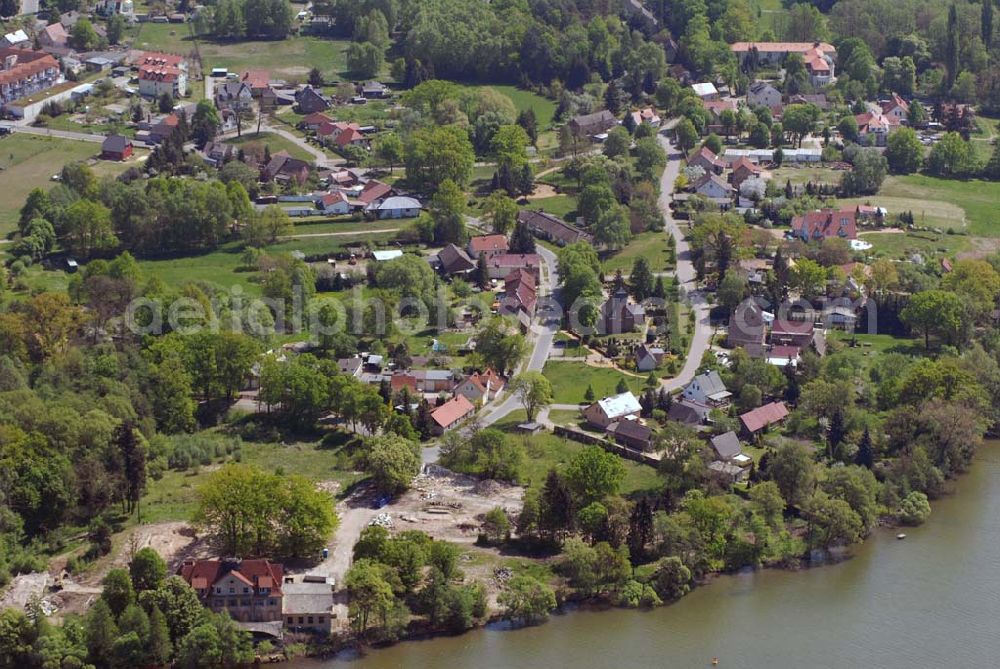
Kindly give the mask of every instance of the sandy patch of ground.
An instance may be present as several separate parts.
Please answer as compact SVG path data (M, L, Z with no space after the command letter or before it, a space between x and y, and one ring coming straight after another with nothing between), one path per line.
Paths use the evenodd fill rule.
M526 196L527 201L533 200L554 197L559 195L555 188L550 185L542 183L536 183L534 191L530 195Z

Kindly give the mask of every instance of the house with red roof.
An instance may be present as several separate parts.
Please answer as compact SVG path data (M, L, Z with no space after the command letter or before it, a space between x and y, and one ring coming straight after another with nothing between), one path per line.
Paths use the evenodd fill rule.
M139 74L139 92L141 96L157 98L165 93L176 99L186 94L187 73L188 67L184 57L178 55L158 52L143 52L138 60Z
M324 124L334 125L335 120L321 112L314 112L304 116L298 123L298 127L304 130L311 131L315 131Z
M805 242L820 241L830 238L839 238L847 240L852 240L857 238L856 212L851 209L841 210L823 209L807 212L802 215L793 217L791 224L793 236Z
M492 400L503 391L505 384L502 378L491 368L483 372L476 372L468 376L456 386L455 393L464 397L474 403L484 404Z
M57 22L48 26L37 34L37 38L39 43L43 49L48 48L63 48L67 46L69 36L64 27L61 23Z
M379 200L388 197L392 192L392 187L382 182L373 179L366 182L357 199L366 207Z
M706 147L703 146L687 161L688 165L701 167L707 174L716 173L714 174L721 175L725 169L726 163L720 159L716 154Z
M455 427L475 412L475 406L464 395L458 394L453 397L437 408L431 413L432 425L432 433L438 436Z
M252 91L253 97L258 98L269 88L270 74L269 70L247 70L242 75L240 80L248 85Z
M751 161L745 156L740 156L732 165L732 174L731 179L734 186L738 188L746 180L752 178L759 177L763 172L762 168Z
M886 118L890 125L897 127L907 123L909 115L909 104L897 94L893 93L890 99L880 102L881 114Z
M342 148L349 146L357 146L368 150L370 143L368 139L357 127L348 127L337 133L333 141L337 147Z
M788 55L793 53L801 55L804 61L813 86L817 87L832 83L835 79L836 48L826 42L737 42L730 45L730 49L737 57L742 65L752 59L760 66L780 66Z
M477 259L482 252L488 258L508 253L509 245L507 237L501 234L494 234L492 235L483 235L471 237L468 243L467 248L468 253L471 258Z
M876 146L885 146L888 134L893 127L889 120L878 110L866 112L854 117L858 127L858 134L859 138Z
M23 97L33 95L54 85L61 81L59 64L52 55L19 48L0 48L0 108Z
M351 207L347 197L343 192L335 191L323 195L317 199L317 206L325 215L337 215L350 213Z
M739 417L744 433L750 436L755 436L773 425L779 425L787 418L789 412L784 402L772 402L740 415Z
M269 622L282 620L283 602L282 586L284 573L283 566L264 559L251 559L228 558L220 560L185 560L177 572L196 592L203 605L217 613L225 611L237 622Z
M534 275L537 281L540 277L540 269L542 262L541 256L537 254L514 254L507 253L497 255L487 259L487 270L489 279L504 279L513 271L517 269L523 269Z
M501 313L517 314L522 311L529 319L535 314L538 300L535 275L523 268L517 268L505 277L505 289L500 301L500 309Z

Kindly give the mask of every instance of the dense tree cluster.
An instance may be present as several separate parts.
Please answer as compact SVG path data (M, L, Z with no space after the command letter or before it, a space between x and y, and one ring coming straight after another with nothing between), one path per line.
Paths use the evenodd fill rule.
M103 580L103 592L84 616L69 615L58 627L49 622L36 602L29 605L27 613L9 607L0 612L0 658L6 666L30 669L49 667L93 667L103 669L122 667L171 665L189 667L243 666L255 659L250 633L239 628L226 613L217 614L202 606L195 591L178 576L165 578L166 566L158 554L147 548L136 553L129 570L111 569Z

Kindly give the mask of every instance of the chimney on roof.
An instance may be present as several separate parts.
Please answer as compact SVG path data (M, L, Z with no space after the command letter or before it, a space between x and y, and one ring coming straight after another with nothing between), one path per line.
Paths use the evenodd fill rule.
M226 557L221 559L221 565L224 572L228 572L238 570L240 566L241 562L241 557Z

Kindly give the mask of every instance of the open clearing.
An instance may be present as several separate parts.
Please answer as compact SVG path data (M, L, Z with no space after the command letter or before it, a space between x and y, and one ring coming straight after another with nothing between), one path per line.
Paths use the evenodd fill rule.
M920 199L885 195L884 190L877 195L858 198L851 198L839 200L843 204L868 204L884 207L892 218L901 213L908 211L913 213L915 225L922 227L933 227L945 230L949 229L962 230L966 228L965 211L957 204L940 200Z
M966 181L942 179L930 176L913 174L901 177L887 177L878 196L872 198L892 197L913 203L907 206L914 214L917 224L924 202L928 202L927 208L930 210L940 206L932 203L944 202L964 210L968 233L975 236L988 237L1000 237L1000 223L996 219L997 205L1000 201L1000 183L977 180Z
M66 163L90 159L100 152L100 147L97 143L19 133L0 138L0 196L0 236L5 236L16 229L20 209L30 191L37 186L47 190L56 184L51 180L51 176L59 173ZM95 161L92 167L98 176L115 175L136 164L137 160L133 159L125 162Z
M638 395L642 390L644 378L626 375L613 368L597 368L578 361L567 361L549 360L543 369L543 373L549 380L553 389L554 403L559 404L582 403L588 386L592 386L597 398L613 395L619 382L624 380L632 392Z

